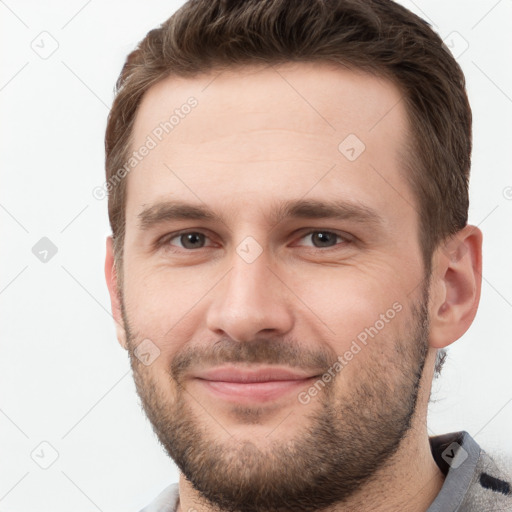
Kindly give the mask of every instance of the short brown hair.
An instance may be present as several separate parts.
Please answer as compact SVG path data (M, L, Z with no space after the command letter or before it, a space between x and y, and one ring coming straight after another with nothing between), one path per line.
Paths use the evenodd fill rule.
M105 139L107 184L129 158L134 119L143 95L151 86L170 76L192 77L216 69L220 70L241 65L315 61L333 62L390 79L402 92L411 128L402 172L415 194L420 221L419 240L426 272L430 273L432 253L442 241L466 226L469 205L468 190L471 148L471 111L466 92L463 72L440 38L425 21L392 0L190 0L157 29L151 30L127 58L116 84L116 95L108 120ZM122 179L110 190L108 202L109 218L113 234L116 263L121 270L125 228L126 180Z

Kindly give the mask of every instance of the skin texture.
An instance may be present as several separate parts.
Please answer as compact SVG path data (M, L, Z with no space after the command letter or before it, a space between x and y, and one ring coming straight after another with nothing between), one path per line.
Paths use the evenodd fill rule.
M153 86L145 95L134 125L133 148L139 148L158 125L193 96L198 104L127 175L126 233L123 269L123 290L119 289L111 237L107 238L106 274L119 343L128 350L139 397L160 441L180 469L180 510L299 511L388 510L425 511L439 491L444 479L430 453L426 416L436 352L459 338L467 331L476 313L480 295L482 233L474 226L465 226L449 244L435 252L430 280L426 280L419 247L417 202L400 173L400 151L408 136L407 116L397 88L389 82L361 72L319 63L291 63L284 65L218 71L188 79L169 78ZM320 376L331 369L332 379L305 404L298 399L312 384L265 402L232 403L216 396L194 377L196 372L229 362L243 368L276 365ZM274 206L291 200L350 201L378 212L380 223L363 223L352 218L273 218ZM219 219L171 219L141 230L140 214L160 201L178 200L212 209ZM352 162L337 147L351 133L364 142L365 150ZM157 357L148 365L140 361L134 349L145 339ZM355 353L354 340L371 325L378 331ZM341 370L332 370L339 355L345 359ZM185 230L198 234L189 238L175 235ZM257 256L251 263L244 255Z

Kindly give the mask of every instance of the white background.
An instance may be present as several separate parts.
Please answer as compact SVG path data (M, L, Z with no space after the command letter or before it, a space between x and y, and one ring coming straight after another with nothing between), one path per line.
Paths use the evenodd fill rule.
M33 1L0 0L1 73L0 80L1 125L1 164L0 217L2 233L0 288L2 319L0 374L0 428L1 434L0 511L138 511L168 484L177 480L177 470L157 441L138 403L126 353L116 339L103 272L105 239L108 234L107 201L94 199L92 190L104 182L104 133L115 82L126 56L146 33L169 17L183 2L169 1ZM503 192L511 188L512 46L512 2L508 0L455 1L403 0L404 5L432 23L442 37L454 42L454 53L464 52L457 58L466 74L474 118L474 145L471 190L470 222L484 231L482 295L479 312L470 330L449 349L449 356L439 382L435 386L429 422L431 435L465 429L488 451L499 450L512 454L512 341L510 333L512 314L512 202ZM45 264L35 257L31 248L43 237L48 237L59 251ZM44 60L31 48L44 36L47 50L52 43L45 31L55 39L58 49ZM46 470L34 461L50 463L53 449L59 458Z

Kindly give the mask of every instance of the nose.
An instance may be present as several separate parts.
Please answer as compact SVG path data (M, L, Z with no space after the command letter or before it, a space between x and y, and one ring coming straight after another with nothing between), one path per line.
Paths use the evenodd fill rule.
M231 269L215 289L212 302L207 313L207 327L217 335L228 336L232 339L240 342L249 341L257 337L267 336L282 336L292 329L293 322L291 298L292 294L283 282L283 276L279 276L279 270L270 267L265 251L254 261L249 263L234 252Z

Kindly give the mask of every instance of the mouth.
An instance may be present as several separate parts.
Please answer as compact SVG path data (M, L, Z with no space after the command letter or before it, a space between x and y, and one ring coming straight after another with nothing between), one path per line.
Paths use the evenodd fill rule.
M257 402L262 403L272 401L284 396L308 387L320 375L303 372L298 372L287 368L267 367L249 370L231 366L211 369L196 373L193 378L204 390L217 398L230 402L245 403Z

